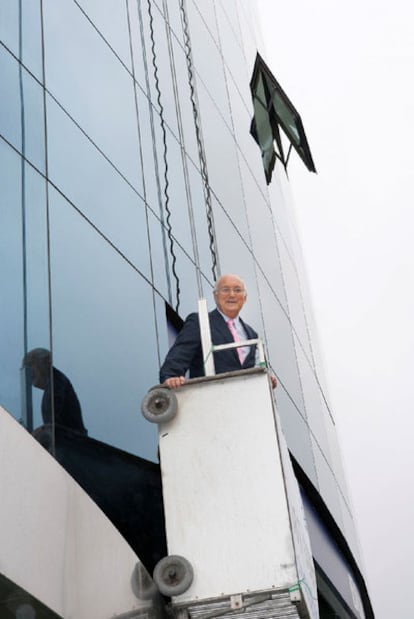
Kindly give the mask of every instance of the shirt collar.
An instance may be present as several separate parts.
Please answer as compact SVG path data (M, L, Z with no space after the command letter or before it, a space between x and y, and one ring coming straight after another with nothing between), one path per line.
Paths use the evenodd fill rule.
M241 324L240 323L240 319L238 314L237 317L233 318L230 318L230 317L226 315L217 308L216 308L218 312L219 312L226 322L226 323L231 320L237 325Z

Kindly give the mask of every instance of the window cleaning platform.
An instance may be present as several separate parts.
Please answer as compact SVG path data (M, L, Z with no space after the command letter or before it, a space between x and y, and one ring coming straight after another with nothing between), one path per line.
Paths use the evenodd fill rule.
M154 579L162 594L171 597L171 609L177 618L210 619L214 617L231 617L242 612L244 619L283 618L318 619L318 610L315 575L310 544L297 482L293 472L285 440L280 425L267 370L261 367L189 380L180 388L172 390L159 386L149 392L143 402L143 415L159 423L159 446L168 553L155 567Z

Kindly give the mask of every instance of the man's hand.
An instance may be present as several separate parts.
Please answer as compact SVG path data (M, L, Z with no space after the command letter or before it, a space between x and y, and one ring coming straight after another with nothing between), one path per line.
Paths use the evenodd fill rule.
M179 377L171 377L165 380L163 384L167 386L168 388L173 389L177 388L181 386L185 383L185 379L184 375Z
M271 383L272 389L275 389L277 386L277 381L276 376L272 373L270 373L269 376Z

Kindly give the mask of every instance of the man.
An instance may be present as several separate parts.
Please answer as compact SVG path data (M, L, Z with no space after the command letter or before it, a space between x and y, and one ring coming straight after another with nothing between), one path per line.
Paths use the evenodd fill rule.
M231 274L220 276L213 293L217 308L209 313L209 317L212 343L216 345L257 338L257 332L240 318L239 314L246 301L247 293L244 283L238 276ZM184 384L187 369L190 373L190 378L204 376L204 368L198 314L194 313L189 315L169 352L160 370L160 382L171 388L177 388ZM255 366L256 352L256 345L215 352L214 355L216 374L250 368ZM276 387L276 378L272 375L272 387Z
M54 367L51 368L51 355L49 350L41 348L37 348L28 352L23 359L23 366L31 368L31 379L33 386L38 388L44 391L41 404L41 411L44 424L52 424L52 399L51 370L52 368L53 386L54 412L54 422L57 426L61 426L78 432L82 434L87 434L87 431L83 423L80 403L72 385L68 378L60 371Z

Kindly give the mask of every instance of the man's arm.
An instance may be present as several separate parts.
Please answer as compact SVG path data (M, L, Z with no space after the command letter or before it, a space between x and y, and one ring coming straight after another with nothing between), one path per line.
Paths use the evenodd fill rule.
M198 314L194 313L188 316L184 324L173 345L169 351L163 364L160 369L160 383L164 383L173 388L177 387L184 383L185 379L184 377L187 371L190 367L194 358L200 354L201 347L199 323Z

